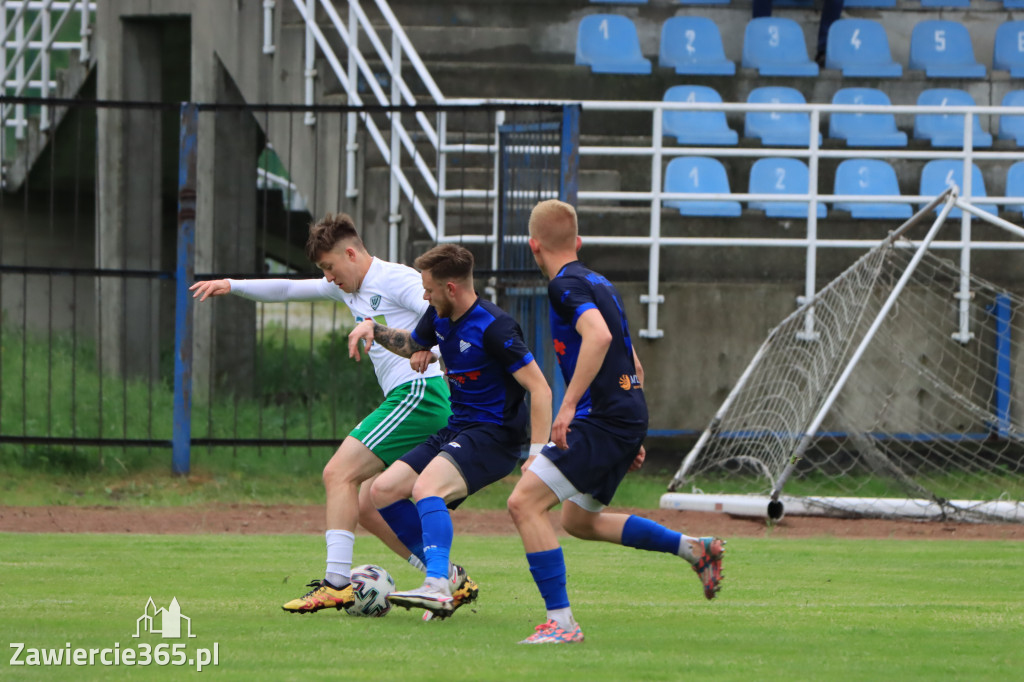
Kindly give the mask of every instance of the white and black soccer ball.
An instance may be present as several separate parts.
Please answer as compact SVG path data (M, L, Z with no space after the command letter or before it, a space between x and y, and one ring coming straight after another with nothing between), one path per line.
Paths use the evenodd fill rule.
M391 609L391 604L388 599L388 595L395 591L395 584L393 579L385 569L376 565L362 565L352 569L350 579L353 590L354 604L346 609L347 613L356 616L381 617L386 615Z

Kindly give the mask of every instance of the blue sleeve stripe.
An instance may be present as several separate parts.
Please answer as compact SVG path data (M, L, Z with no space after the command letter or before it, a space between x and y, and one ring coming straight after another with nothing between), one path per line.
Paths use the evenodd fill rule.
M591 309L596 309L597 307L595 303L591 302L586 303L582 304L575 309L572 325L574 328L578 320L581 315Z
M526 355L517 362L510 366L509 366L507 371L514 373L525 366L531 363L534 359L532 352L528 352Z

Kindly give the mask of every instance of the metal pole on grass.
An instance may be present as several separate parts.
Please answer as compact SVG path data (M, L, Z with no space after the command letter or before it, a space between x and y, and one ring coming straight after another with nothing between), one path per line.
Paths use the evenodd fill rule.
M177 254L175 276L175 318L174 385L172 441L172 472L177 475L187 475L190 470L191 419L193 331L193 305L189 290L190 285L194 279L195 246L196 185L198 106L192 103L182 103L181 110L179 141Z

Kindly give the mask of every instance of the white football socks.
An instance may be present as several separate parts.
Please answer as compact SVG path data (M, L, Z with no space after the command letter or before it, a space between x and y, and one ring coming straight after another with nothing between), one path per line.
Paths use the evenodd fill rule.
M325 578L331 584L339 588L343 587L349 583L350 579L354 544L354 533L346 530L326 530L327 564Z
M407 559L407 562L412 566L421 572L426 574L426 566L415 554L411 554Z
M571 629L574 625L575 621L570 607L563 607L565 608L553 609L547 609L547 618L555 621L562 629L567 630Z
M695 542L699 542L699 538L696 538L683 534L680 539L679 548L676 554L694 565L698 560L694 553L691 543Z

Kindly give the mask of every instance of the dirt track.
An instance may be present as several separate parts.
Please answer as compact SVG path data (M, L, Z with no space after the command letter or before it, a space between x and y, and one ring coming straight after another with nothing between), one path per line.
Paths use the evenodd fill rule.
M271 534L319 534L323 532L323 507L312 506L210 505L197 508L54 507L0 507L0 532L176 534L207 533ZM787 517L770 530L763 521L730 517L722 514L668 510L619 509L624 512L640 514L675 529L698 535L717 535L723 537L808 537L825 536L857 538L942 539L993 539L1024 540L1024 524L962 524L931 522L829 519L806 517ZM472 534L515 534L515 529L505 511L455 510L453 517L456 532ZM557 527L557 514L551 516Z

